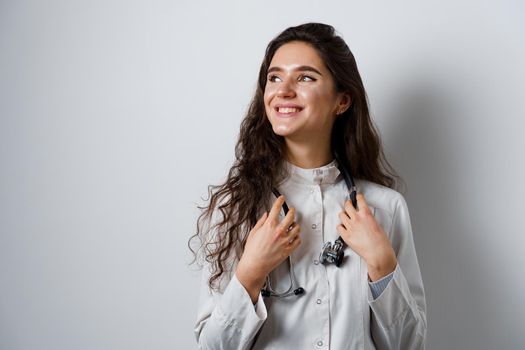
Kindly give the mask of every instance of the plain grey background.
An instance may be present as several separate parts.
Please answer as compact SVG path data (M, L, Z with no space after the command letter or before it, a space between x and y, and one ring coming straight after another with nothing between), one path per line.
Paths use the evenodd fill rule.
M208 184L222 182L232 162L239 125L253 92L258 70L267 42L285 28L312 20L333 24L354 52L368 93L373 116L381 132L387 156L407 183L406 197L411 214L418 256L426 289L429 349L518 349L525 344L524 226L525 74L525 7L521 1L236 1L4 1L0 1L0 231L0 349L196 349L192 328L196 316L199 272L187 264L191 259L186 243L195 228L197 210Z

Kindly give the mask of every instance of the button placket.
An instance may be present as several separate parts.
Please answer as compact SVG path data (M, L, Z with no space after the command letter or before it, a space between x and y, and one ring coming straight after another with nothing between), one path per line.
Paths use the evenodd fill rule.
M313 261L317 271L321 272L322 278L318 280L317 291L315 298L315 307L317 310L319 316L318 320L322 323L322 331L317 336L314 346L318 348L329 348L330 321L329 323L330 315L330 290L327 273L324 265L322 265L318 259L318 255L314 255ZM323 231L324 214L323 191L322 186L316 186L315 190L315 194L313 198L316 206L315 216L312 217L310 224L311 230L317 234L321 239L317 253L318 254L322 246L324 233Z
M323 214L323 204L320 186L316 186L316 187L311 189L311 192L315 192L314 198L314 202L317 208L316 213L312 219L310 226L312 230L318 230L320 227L321 222Z

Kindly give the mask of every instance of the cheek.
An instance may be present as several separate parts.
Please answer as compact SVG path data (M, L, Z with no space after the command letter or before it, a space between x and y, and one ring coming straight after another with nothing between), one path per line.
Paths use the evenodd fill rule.
M318 89L316 90L308 91L308 96L305 96L312 104L315 110L322 112L327 112L331 111L334 103L334 96L330 91L326 91L322 89Z
M263 98L264 105L267 116L268 115L270 111L270 103L273 97L274 93L270 90L266 89L264 93Z
M327 96L320 91L313 89L308 89L310 90L305 90L300 93L300 96L302 100L307 102L308 104L309 102L310 107L317 110L322 109L322 107L325 103Z
M269 102L270 99L268 94L265 92L263 96L264 105L267 106L268 106Z
M263 94L264 103L267 104L269 103L274 96L275 94L275 90L271 88L267 87L266 87Z

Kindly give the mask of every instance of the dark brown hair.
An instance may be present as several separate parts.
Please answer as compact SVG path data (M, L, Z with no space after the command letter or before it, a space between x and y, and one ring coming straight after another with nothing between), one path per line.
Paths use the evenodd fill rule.
M337 34L332 26L319 23L307 23L286 29L269 43L259 72L258 85L248 110L241 124L239 136L235 149L235 161L228 174L227 180L222 185L208 186L209 205L200 208L202 212L197 221L197 232L190 239L188 243L196 259L200 252L211 267L211 276L208 282L211 288L216 288L221 276L227 269L227 261L238 248L243 248L248 233L257 221L260 210L280 177L284 152L284 139L274 133L266 115L263 98L267 80L267 71L274 55L278 48L291 41L301 41L313 46L334 78L337 92L348 92L352 99L352 104L345 112L337 117L333 127L331 141L332 151L337 152L345 166L349 168L355 178L368 180L392 188L396 185L397 176L384 157L378 133L371 121L366 94L354 57L344 40ZM191 248L191 243L194 238L200 238L197 250Z

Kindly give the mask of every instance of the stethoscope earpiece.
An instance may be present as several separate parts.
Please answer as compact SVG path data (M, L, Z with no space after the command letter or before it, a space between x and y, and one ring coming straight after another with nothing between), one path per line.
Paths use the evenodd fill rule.
M305 290L301 287L298 288L294 290L294 294L299 296L300 295L304 294L305 292Z

